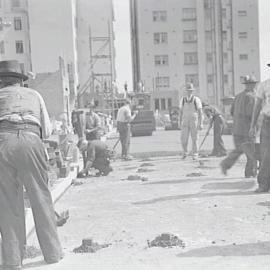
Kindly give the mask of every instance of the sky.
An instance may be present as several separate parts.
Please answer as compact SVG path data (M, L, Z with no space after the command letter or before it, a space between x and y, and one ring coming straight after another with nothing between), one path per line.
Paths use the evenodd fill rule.
M115 20L114 28L115 32L116 63L117 79L117 84L120 90L123 89L124 82L127 82L129 90L132 90L132 75L131 52L130 31L129 4L129 0L113 0L114 4ZM270 11L270 0L258 0L259 4L259 21L260 43L261 80L264 80L270 77L270 69L265 65L270 62L270 25L269 21Z

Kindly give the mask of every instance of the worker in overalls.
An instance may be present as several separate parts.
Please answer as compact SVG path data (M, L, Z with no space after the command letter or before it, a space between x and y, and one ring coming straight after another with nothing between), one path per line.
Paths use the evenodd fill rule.
M180 113L180 121L181 137L181 141L183 152L182 158L185 159L187 156L188 151L187 151L189 136L191 136L192 142L192 154L193 160L196 160L198 156L198 131L202 129L202 104L201 100L197 97L193 95L195 89L192 83L188 83L185 88L186 91L186 95L180 99L180 105L179 103Z
M23 250L25 243L25 225L23 193L23 185L30 201L38 239L44 258L47 263L56 263L63 257L62 250L57 232L55 214L50 191L48 187L48 171L44 146L41 139L48 138L51 132L51 128L49 116L43 99L37 91L27 88L21 86L24 80L28 79L27 75L22 74L17 60L10 61L0 61L0 162L0 231L2 239L2 248L3 270L18 270L22 268Z

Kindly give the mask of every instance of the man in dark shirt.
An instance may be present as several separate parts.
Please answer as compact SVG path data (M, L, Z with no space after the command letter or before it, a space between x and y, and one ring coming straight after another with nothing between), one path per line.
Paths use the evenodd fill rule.
M86 152L86 163L84 169L82 170L78 173L78 177L83 177L87 175L89 170L92 168L99 170L98 176L102 175L106 176L113 170L111 166L110 165L109 154L109 150L107 145L103 142L99 140L88 141L84 140L80 140L77 145L81 152Z
M228 169L232 167L240 156L245 152L247 159L245 170L245 177L252 177L256 176L256 160L253 159L250 154L245 151L244 145L252 145L252 142L250 138L249 133L252 117L253 110L255 103L256 95L254 90L257 83L256 77L252 76L245 76L243 84L245 84L245 90L236 96L231 108L231 113L233 117L233 136L235 148L221 163L222 172L226 175ZM251 148L255 148L255 146Z
M214 131L214 138L213 149L210 155L211 156L216 156L220 157L226 155L226 151L222 137L222 133L225 126L225 120L223 116L217 109L210 105L203 103L203 111L209 120L209 123L208 134L213 125Z

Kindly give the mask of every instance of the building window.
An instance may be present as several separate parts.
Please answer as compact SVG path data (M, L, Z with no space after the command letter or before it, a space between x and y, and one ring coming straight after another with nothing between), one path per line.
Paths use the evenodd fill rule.
M24 63L20 63L20 65L19 63L21 71L24 75L25 73L25 68Z
M165 32L160 32L158 33L154 33L154 44L167 44L168 42L168 34Z
M193 53L184 53L184 63L187 65L194 64L198 64L198 60L197 53L195 52Z
M167 11L161 10L163 11L153 11L153 21L156 22L163 22L167 21Z
M165 76L161 77L156 77L156 88L163 87L169 87L170 85L170 78L168 76Z
M207 82L208 84L212 84L213 82L213 75L207 75Z
M20 7L20 0L12 0L11 2L11 6L14 7Z
M247 37L247 32L239 32L238 35L239 39L240 38L246 39Z
M228 62L228 54L229 53L225 52L223 54L223 60L224 62Z
M163 98L161 100L161 110L166 110L166 100L167 99Z
M155 99L155 110L160 110L160 104L159 99Z
M168 108L169 110L172 106L172 99L170 98L168 98Z
M183 33L183 41L188 43L192 42L196 42L197 40L197 31L195 30L185 30Z
M24 51L23 45L23 41L16 41L15 45L16 43L16 53L19 54L23 53Z
M196 9L194 8L183 8L182 10L183 16L183 20L196 20Z
M194 86L198 87L199 85L199 81L198 74L186 74L185 77L185 81L186 83L190 83L194 84Z
M222 31L222 37L223 41L227 41L227 31Z
M155 55L155 66L168 66L169 62L168 64L168 55Z
M223 80L225 84L228 84L228 75L226 74L223 75Z
M212 62L213 58L212 53L208 53L207 52L206 57L207 62Z
M248 54L240 54L239 57L240 60L248 60Z
M210 31L206 31L205 34L206 40L212 40L212 32Z
M245 10L238 10L238 16L241 17L247 16L247 11Z
M5 54L5 45L3 40L1 41L0 42L0 54Z
M227 12L226 8L222 8L222 18L226 18L227 14L227 13L226 10Z
M14 20L14 30L22 30L22 22L20 17L15 17Z

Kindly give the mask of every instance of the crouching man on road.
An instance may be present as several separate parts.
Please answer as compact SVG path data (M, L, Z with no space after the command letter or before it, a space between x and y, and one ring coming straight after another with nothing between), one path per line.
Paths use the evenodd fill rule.
M78 178L81 178L87 176L90 169L93 168L98 170L99 171L96 176L98 176L102 175L106 176L113 170L111 166L110 165L110 158L109 154L110 152L107 145L103 142L99 140L88 141L84 140L80 140L77 145L79 149L82 153L86 153L86 163L84 169L79 172L78 174Z

